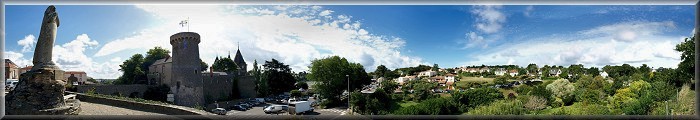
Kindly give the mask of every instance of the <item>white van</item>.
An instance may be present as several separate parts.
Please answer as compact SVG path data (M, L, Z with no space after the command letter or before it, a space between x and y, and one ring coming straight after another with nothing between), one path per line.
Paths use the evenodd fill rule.
M16 79L7 79L5 85L5 89L8 91L14 90L14 89L18 83L19 81Z

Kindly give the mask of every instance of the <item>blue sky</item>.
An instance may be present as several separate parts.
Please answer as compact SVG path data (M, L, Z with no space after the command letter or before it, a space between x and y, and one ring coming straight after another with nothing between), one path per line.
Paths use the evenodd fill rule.
M691 34L694 23L694 7L689 5L683 6L559 6L551 5L461 6L408 6L392 5L350 6L346 5L328 6L183 6L163 5L113 6L70 6L58 5L57 9L61 23L54 49L54 59L63 69L86 71L88 75L97 78L115 78L119 76L118 65L133 54L142 53L156 45L170 50L169 35L188 30L176 24L182 20L190 18L190 30L203 36L200 45L200 57L210 65L216 56L225 56L230 52L234 53L238 45L250 68L254 60L261 62L274 58L290 65L294 71L307 70L311 60L336 55L347 58L351 61L363 64L367 70L373 71L378 65L385 65L392 69L396 68L436 63L443 67L457 67L467 65L495 65L512 64L524 66L530 63L567 66L571 64L582 64L590 66L618 65L624 63L635 65L647 64L654 67L675 67L680 60L680 53L673 51L673 47ZM47 6L6 6L6 26L5 57L22 66L31 64L32 52L38 36L42 14Z

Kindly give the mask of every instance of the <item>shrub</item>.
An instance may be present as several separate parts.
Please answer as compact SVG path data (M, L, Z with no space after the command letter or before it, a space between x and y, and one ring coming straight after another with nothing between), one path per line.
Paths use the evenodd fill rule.
M433 99L428 99L423 101L416 105L414 105L407 107L402 108L396 111L395 114L404 115L453 115L463 113L458 109L462 106L461 105L450 99L446 98L431 98Z
M553 83L546 86L546 89L552 92L552 94L555 98L555 101L558 100L562 103L559 103L563 105L568 105L573 104L575 90L576 90L574 85L567 80L563 79L561 80L557 80L553 82Z
M465 105L470 108L472 108L481 105L490 103L498 99L503 99L504 97L502 93L496 89L492 88L478 88L470 90L469 90L462 92L454 92L452 95L452 99L457 102Z
M545 98L538 96L530 96L528 100L524 105L524 107L530 110L540 110L545 108L546 106L547 108L547 100Z
M469 110L468 115L521 115L525 113L526 113L526 111L521 101L517 100L498 100L486 106L480 106L476 108Z
M560 110L559 113L555 113L555 114L560 115L608 115L611 113L610 112L607 107L599 104L583 104L580 102L576 102L570 106L566 106L561 108L561 112Z

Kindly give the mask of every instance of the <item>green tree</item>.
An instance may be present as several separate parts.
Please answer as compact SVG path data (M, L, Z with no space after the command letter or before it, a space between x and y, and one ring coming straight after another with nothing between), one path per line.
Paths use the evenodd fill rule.
M295 79L292 75L291 68L289 68L289 65L285 65L285 64L280 62L275 59L270 60L272 61L265 61L265 64L263 64L264 70L264 74L262 74L267 76L263 77L266 79L268 85L272 87L269 88L270 93L275 94L284 93L282 92L287 92L295 88L294 84L297 83Z
M599 76L600 72L599 72L598 68L594 67L590 67L589 69L586 69L586 73L589 75L594 76L592 77Z
M475 88L477 89L473 89L465 91L459 92L455 92L451 95L455 102L456 101L460 103L465 105L469 108L473 108L477 106L488 104L498 99L503 99L504 97L502 93L496 89L492 88Z
M347 59L335 56L325 58L313 60L309 68L310 73L307 75L307 79L319 83L311 86L322 98L327 98L330 105L338 105L342 104L344 100L341 100L341 96L348 86L348 77L350 81L350 90L353 91L359 89L364 85L370 84L371 80L361 64L357 63L351 63L347 61Z
M434 64L432 68L433 71L438 71L439 69L439 68L438 64Z
M162 48L158 46L148 50L143 62L141 65L141 69L144 70L145 70L146 73L149 73L149 69L148 71L149 66L153 64L157 60L165 58L169 56L170 51Z
M201 67L201 71L206 71L208 69L209 65L206 63L202 61L201 61L200 65Z
M506 77L500 76L498 78L497 76L494 80L494 84L501 85L507 84L507 82Z
M486 106L481 106L477 108L475 108L467 113L469 115L521 115L526 113L527 111L524 106L522 101L517 100L498 100Z
M555 101L558 102L562 102L563 105L568 105L573 104L573 102L575 94L576 89L574 85L567 80L565 79L559 79L561 80L557 80L552 83L547 85L546 88L547 90L551 91L556 100L562 100L560 101Z
M214 61L214 62L212 65L212 69L215 71L225 72L231 74L237 71L238 67L234 61L229 58L225 57L223 57L219 59Z
M379 67L378 65L374 73L378 76L376 77L383 77L387 78L387 73L391 72L390 70L383 65L379 65Z
M536 64L529 64L526 69L527 69L528 74L537 74L539 68L538 67Z
M692 83L693 79L695 66L694 67L695 57L695 48L694 35L693 37L684 39L684 42L678 44L674 50L681 52L681 61L678 65L677 72L678 76L676 86L681 85L684 83Z
M145 74L146 72L142 69L141 68L142 63L143 64L144 60L143 56L140 54L135 54L127 60L122 63L119 70L123 72L123 74L119 77L117 79L114 83L117 84L131 84L142 83L146 83L144 82L139 82L147 79Z

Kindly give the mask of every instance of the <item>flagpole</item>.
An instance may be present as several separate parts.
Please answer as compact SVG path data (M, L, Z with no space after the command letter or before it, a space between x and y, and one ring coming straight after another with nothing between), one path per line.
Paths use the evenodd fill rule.
M189 24L190 26L189 21L189 17L187 17L187 29L189 33Z

